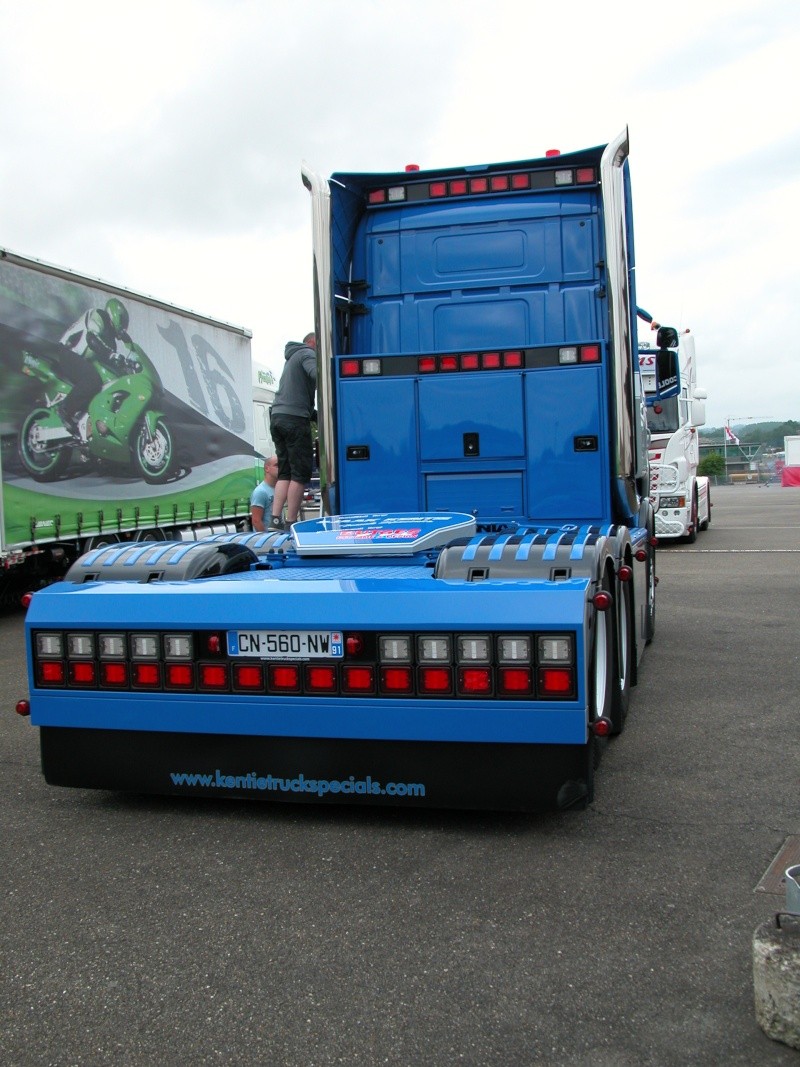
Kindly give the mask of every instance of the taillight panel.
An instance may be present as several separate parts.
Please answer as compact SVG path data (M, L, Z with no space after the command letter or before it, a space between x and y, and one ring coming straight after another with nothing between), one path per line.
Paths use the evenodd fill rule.
M321 696L488 700L493 698L506 701L573 700L578 696L574 633L502 632L403 632L380 634L369 631L345 632L341 659L262 659L256 656L228 655L227 633L218 631L123 633L44 631L33 633L34 675L37 687L47 689L222 694L299 697Z

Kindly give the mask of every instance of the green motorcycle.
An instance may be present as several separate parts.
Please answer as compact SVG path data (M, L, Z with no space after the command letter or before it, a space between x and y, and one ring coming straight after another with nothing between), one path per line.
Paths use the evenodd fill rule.
M173 438L164 413L157 409L156 403L163 390L157 370L140 346L128 341L123 353L114 352L89 360L101 379L102 386L89 401L85 414L77 423L64 414L64 403L75 386L58 370L59 359L55 345L36 353L28 351L23 352L23 373L40 381L44 391L36 407L25 416L18 436L18 452L23 466L33 479L42 482L54 481L65 474L75 454L84 460L93 459L127 467L137 476L152 484L165 482L172 473L174 457Z

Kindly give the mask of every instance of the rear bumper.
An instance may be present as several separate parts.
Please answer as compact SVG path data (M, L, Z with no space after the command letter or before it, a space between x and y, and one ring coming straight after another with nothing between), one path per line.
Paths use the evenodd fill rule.
M62 786L169 795L288 802L526 811L555 810L584 805L592 800L593 745L387 741L183 733L163 733L47 726L40 730L42 766L47 783Z

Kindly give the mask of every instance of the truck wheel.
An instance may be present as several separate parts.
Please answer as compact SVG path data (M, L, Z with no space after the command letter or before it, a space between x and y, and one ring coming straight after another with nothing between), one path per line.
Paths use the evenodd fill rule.
M696 542L698 529L698 500L696 488L693 493L691 515L691 529L686 538L687 543L692 544Z
M52 424L52 415L45 409L36 409L29 414L24 421L19 434L18 443L19 456L23 466L35 481L48 482L58 479L66 470L70 463L72 450L68 447L48 448L43 432L45 424Z
M629 708L634 654L633 641L633 625L632 588L630 582L619 582L618 587L618 606L616 624L616 674L617 684L612 687L611 717L612 727L612 735L619 735L623 730Z
M589 707L589 722L593 723L600 718L612 719L612 709L615 672L615 629L614 616L608 611L596 611L589 681L590 700ZM589 745L593 745L593 761L596 768L600 759L600 740L592 734ZM600 587L603 591L611 593L610 582L607 575L603 579Z
M699 529L702 531L706 531L709 527L711 523L711 494L709 488L707 495L707 516L700 525Z
M151 438L145 420L141 421L135 435L134 450L134 467L146 482L153 484L165 481L170 474L173 458L173 444L170 431L165 420L159 417L156 422L154 432Z
M647 598L645 624L645 642L648 646L653 640L655 633L656 609L656 556L654 548L649 552L646 567Z

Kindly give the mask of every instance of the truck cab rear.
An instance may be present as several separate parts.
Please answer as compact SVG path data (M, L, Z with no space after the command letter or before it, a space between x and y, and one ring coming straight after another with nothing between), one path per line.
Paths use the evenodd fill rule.
M626 134L611 144L560 157L431 172L334 175L328 182L305 168L303 178L312 195L319 354L319 430L323 515L282 533L217 537L188 549L106 550L78 562L62 585L35 595L29 613L32 719L41 729L45 773L53 783L219 796L510 809L562 808L591 801L599 739L622 730L642 650L653 634L655 606L654 520L648 497L646 430L635 345L633 251Z

